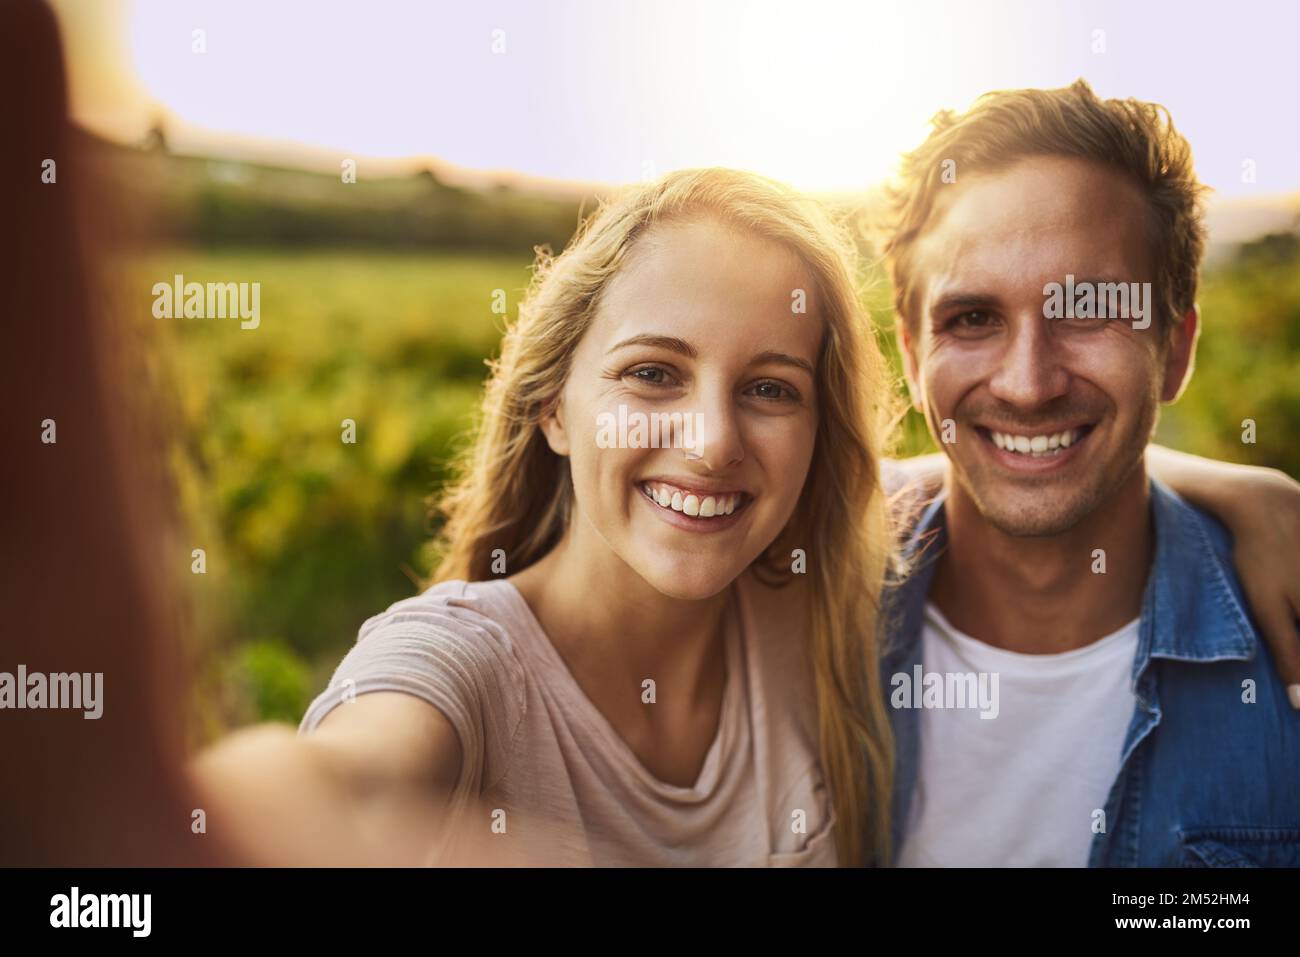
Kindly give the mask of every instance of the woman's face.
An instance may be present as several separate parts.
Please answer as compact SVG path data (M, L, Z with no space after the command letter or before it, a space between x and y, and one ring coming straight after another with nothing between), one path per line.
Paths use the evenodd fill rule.
M569 456L576 500L574 542L583 552L606 562L610 552L663 594L692 600L715 595L735 579L781 532L797 504L811 462L817 426L816 366L824 330L810 277L795 254L775 242L709 219L657 225L639 239L624 267L609 284L591 326L577 347L558 410L543 426L554 451Z

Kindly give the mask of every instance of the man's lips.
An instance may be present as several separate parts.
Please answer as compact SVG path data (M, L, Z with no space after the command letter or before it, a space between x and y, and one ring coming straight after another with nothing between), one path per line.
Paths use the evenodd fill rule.
M1018 427L998 427L974 426L974 431L980 436L982 448L1004 467L1020 472L1041 473L1059 469L1079 457L1095 427L1095 422L1079 425L1052 426L1046 429L1036 427L1033 431Z

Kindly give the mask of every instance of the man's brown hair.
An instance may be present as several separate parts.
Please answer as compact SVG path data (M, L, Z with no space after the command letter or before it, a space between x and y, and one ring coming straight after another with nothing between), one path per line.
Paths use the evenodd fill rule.
M995 91L982 95L965 114L943 110L932 119L933 130L921 146L904 157L899 178L888 190L890 215L885 230L884 251L894 287L896 311L910 329L916 329L919 287L911 259L914 243L927 226L940 190L952 181L946 170L960 174L995 171L1032 156L1066 156L1089 160L1126 174L1147 199L1156 322L1164 333L1194 305L1205 242L1203 195L1208 189L1196 179L1189 142L1176 130L1167 109L1158 104L1131 99L1100 100L1082 78L1066 88Z

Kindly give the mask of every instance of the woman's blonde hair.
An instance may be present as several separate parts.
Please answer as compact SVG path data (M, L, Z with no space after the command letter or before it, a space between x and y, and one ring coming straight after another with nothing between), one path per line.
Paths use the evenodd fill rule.
M856 294L855 248L819 204L765 178L737 171L707 169L677 172L621 193L589 217L559 257L540 254L534 279L488 378L478 431L461 464L459 478L437 505L445 520L437 546L441 557L433 581L490 579L495 548L504 550L514 573L536 562L558 543L570 518L573 494L567 459L552 453L539 426L561 395L575 349L598 310L602 294L640 236L657 223L709 218L775 241L797 254L815 286L811 291L826 326L817 372L818 426L809 476L788 527L755 563L754 571L772 586L792 581L791 547L804 548L810 601L808 651L817 704L820 756L836 816L838 853L842 865L887 861L894 748L878 674L877 618L891 542L880 476L880 444L891 422L892 394L882 356Z

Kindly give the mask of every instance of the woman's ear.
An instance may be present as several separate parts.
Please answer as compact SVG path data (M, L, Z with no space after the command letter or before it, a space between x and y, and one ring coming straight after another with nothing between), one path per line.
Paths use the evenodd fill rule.
M543 415L540 426L552 451L561 456L568 456L570 449L569 439L564 422L564 414L563 397L561 396L553 400L548 410Z

